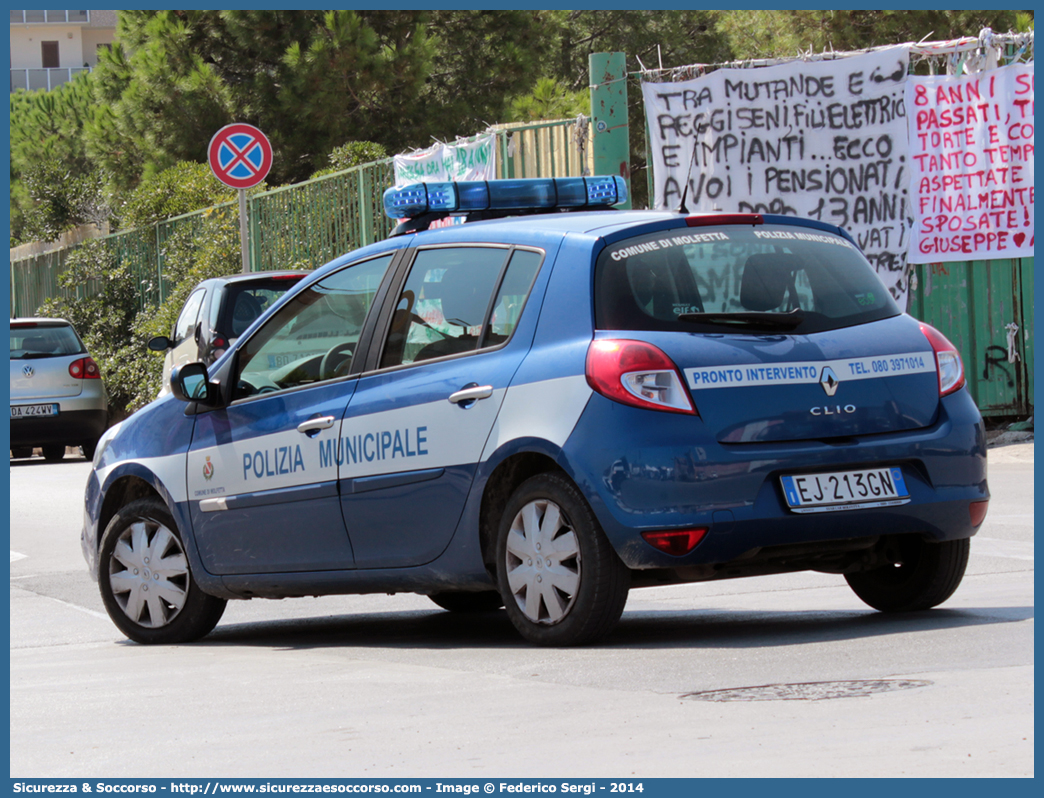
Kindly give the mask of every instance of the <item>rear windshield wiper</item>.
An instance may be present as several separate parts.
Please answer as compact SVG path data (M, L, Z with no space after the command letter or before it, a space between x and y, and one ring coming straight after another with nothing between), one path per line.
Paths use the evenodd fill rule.
M786 314L761 312L715 313L707 312L682 314L677 317L678 321L703 324L742 329L785 330L792 330L799 326L805 319L804 312L800 309L796 309Z
M10 359L32 359L56 357L61 356L54 353L28 352L18 356L13 357Z

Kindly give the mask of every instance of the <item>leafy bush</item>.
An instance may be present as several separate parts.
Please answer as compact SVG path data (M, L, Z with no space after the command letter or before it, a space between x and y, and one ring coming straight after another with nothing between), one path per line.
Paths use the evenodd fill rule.
M336 173L360 165L384 159L389 157L386 148L378 143L367 141L352 141L334 149L329 155L330 166L318 171L311 175L311 179Z
M20 233L25 240L52 241L69 229L87 223L101 224L109 218L109 205L104 186L104 177L96 171L79 174L57 159L50 159L35 164L29 167L22 177L23 186L32 202L22 209L23 217Z
M119 258L111 239L94 239L73 251L59 280L61 287L80 296L49 299L40 310L41 314L66 318L73 323L98 364L110 395L110 406L115 420L153 401L161 387L163 355L147 349L147 341L154 336L169 334L185 300L194 286L204 279L238 272L240 267L238 208L225 206L205 213L197 227L184 226L167 239L164 249L165 275L169 292L160 306L139 310L139 296L151 287L137 285L126 261Z
M191 162L179 162L173 166L141 182L120 209L121 227L125 229L147 226L160 221L230 201L235 199L235 191L218 181L207 164Z

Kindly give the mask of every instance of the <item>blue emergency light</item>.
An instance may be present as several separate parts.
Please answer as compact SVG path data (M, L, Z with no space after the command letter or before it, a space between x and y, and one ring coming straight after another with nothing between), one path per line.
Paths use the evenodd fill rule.
M464 214L479 211L528 211L613 206L627 201L627 183L619 176L596 176L594 177L515 179L476 181L419 183L385 190L383 198L386 214L393 219L413 218L428 213Z

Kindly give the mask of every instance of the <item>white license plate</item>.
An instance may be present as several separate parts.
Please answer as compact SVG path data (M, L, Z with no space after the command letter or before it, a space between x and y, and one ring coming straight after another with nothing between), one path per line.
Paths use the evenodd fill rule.
M10 406L11 418L36 417L57 416L59 413L59 404L42 404L18 406Z
M787 503L791 510L799 513L835 511L861 508L902 505L909 502L910 498L901 469L897 467L882 467L854 471L782 476L781 481Z

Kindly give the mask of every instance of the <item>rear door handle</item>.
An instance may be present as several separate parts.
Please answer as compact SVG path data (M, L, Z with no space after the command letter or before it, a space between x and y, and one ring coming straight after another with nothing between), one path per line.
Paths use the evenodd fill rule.
M490 397L493 392L493 388L490 384L485 386L479 386L467 387L452 394L448 397L449 403L459 404L486 398Z
M328 429L334 425L336 419L332 416L326 416L307 420L298 425L297 430L302 433L308 435L313 435L322 430Z

